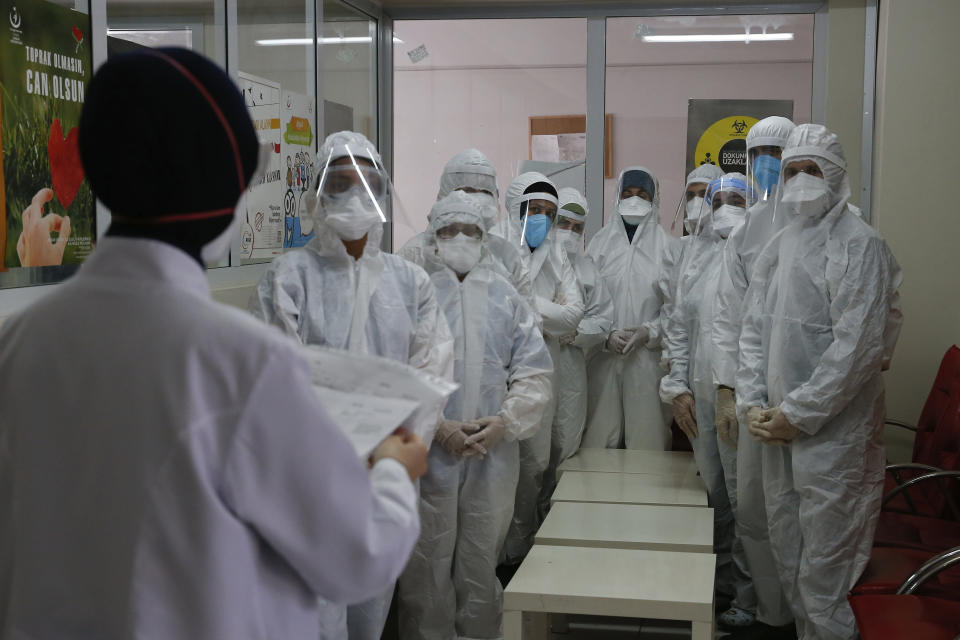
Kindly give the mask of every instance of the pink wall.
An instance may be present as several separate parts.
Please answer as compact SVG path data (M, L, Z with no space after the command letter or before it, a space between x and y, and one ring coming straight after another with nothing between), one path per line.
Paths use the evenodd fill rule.
M423 228L435 198L441 169L450 156L471 145L485 152L497 166L501 197L528 153L528 120L530 116L580 114L586 111L586 21L582 19L542 20L400 21L394 26L402 43L395 44L395 181L414 228ZM631 164L645 164L661 177L662 217L669 221L675 210L684 180L687 102L691 98L763 98L795 100L795 118L802 123L810 120L812 71L812 16L625 18L608 20L606 110L613 115L615 172ZM781 43L721 44L645 44L633 36L641 21L656 33L742 33L746 21L755 33L761 26L755 19L797 34L794 41ZM414 65L405 53L424 43L430 56ZM611 202L616 180L606 180L605 202ZM398 231L394 246L402 246L408 235Z

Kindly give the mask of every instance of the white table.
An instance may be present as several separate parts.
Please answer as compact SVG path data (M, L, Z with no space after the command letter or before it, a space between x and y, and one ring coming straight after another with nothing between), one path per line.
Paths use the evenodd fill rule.
M701 478L697 476L668 476L633 474L581 472L568 471L561 478L552 497L552 504L563 502L576 502L622 504L645 504L671 506L707 507L707 494Z
M693 454L689 452L609 449L585 449L579 451L558 466L558 477L567 471L619 473L662 475L697 476L698 470Z
M714 640L714 577L716 558L714 554L547 546L535 545L504 592L504 640L541 640L549 637L549 614L556 613L690 621L692 625L692 640Z
M540 545L611 548L703 553L713 553L713 510L709 508L648 505L559 502L554 504L535 537L535 544Z

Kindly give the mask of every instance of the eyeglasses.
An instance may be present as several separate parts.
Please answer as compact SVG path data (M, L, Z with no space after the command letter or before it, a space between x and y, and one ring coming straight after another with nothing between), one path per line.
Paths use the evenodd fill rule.
M377 168L362 166L332 166L327 168L319 188L321 195L325 197L336 198L341 197L352 189L356 188L369 193L376 199L382 198L385 194L386 184L381 172Z
M469 223L451 223L437 230L435 235L439 239L454 239L459 233L469 238L477 239L481 239L483 234L482 230L478 225Z

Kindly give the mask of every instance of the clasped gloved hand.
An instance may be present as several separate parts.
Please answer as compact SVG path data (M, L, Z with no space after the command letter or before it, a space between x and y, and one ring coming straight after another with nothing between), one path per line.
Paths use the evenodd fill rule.
M578 331L574 331L569 333L559 336L558 341L561 346L566 346L572 344L576 339L578 335Z
M444 420L440 424L435 435L434 440L438 443L449 453L457 457L464 457L470 448L467 442L468 438L477 432L479 428L476 424L449 420ZM474 450L475 454L480 450Z
M799 429L790 423L779 407L763 410L757 407L752 407L748 413L748 428L753 436L765 444L780 445L788 445L799 433Z
M623 355L627 355L637 348L645 346L649 339L649 329L643 326L642 326L632 330L632 335L622 350Z
M674 419L682 431L692 440L699 436L696 418L695 400L691 394L685 393L675 397L673 401L673 411Z
M506 432L506 422L499 416L487 416L471 422L478 430L467 439L466 443L469 449L464 455L469 456L478 454L485 455L503 438Z
M736 411L736 403L734 390L728 387L719 387L717 393L717 398L715 418L715 425L718 436L721 440L730 446L736 448L737 446L739 428Z
M607 350L617 354L622 354L633 335L633 330L622 330L616 329L611 332L607 340L606 345Z

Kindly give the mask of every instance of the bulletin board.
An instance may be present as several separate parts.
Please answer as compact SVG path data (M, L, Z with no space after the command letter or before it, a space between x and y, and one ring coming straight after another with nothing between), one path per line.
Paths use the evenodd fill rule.
M568 154L579 152L580 146L584 146L584 155L581 161L585 159L586 115L560 115L556 116L530 116L529 121L529 159L556 162L568 162L578 160ZM604 165L604 177L613 179L612 114L605 114Z

